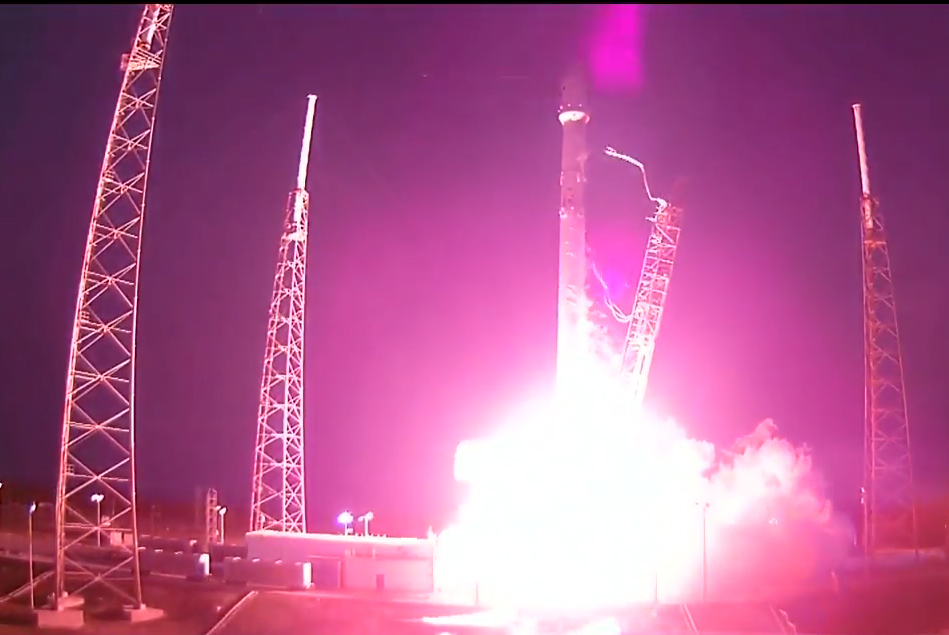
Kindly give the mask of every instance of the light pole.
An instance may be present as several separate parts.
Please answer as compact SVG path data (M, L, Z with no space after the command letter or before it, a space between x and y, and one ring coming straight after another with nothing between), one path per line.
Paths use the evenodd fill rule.
M659 597L660 569L664 564L668 543L664 540L663 531L666 525L665 521L667 508L658 498L654 498L649 506L652 511L651 516L652 520L650 541L652 542L652 555L653 611L658 611L660 599Z
M225 540L225 518L227 511L227 506L219 506L217 511L219 516L219 539L221 544L224 544Z
M658 610L659 602L659 569L658 565L654 567L653 576L653 591L654 609Z
M33 558L33 515L37 506L35 501L28 506L28 557L29 575L30 579L29 584L30 606L31 610L35 609L34 569Z
M697 502L701 509L702 539L702 602L707 601L708 595L708 573L707 550L707 513L709 506L709 502Z
M871 548L871 510L866 487L862 486L860 489L860 500L862 511L862 543L864 559L864 573L868 575L870 570Z
M102 526L101 504L104 499L103 493L96 493L91 495L90 499L96 506L96 516L97 520L96 524L97 530L97 546L101 548L102 544L101 536Z
M343 526L344 531L344 535L349 535L351 532L351 526L354 519L352 514L348 511L342 511L337 517L337 523Z
M364 532L365 537L370 535L369 528L369 524L374 518L374 514L371 510L356 519L363 524Z

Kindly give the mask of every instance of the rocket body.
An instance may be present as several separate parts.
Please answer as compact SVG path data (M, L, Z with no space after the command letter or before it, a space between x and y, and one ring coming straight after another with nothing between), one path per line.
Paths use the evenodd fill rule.
M562 127L560 235L558 303L557 386L559 393L569 389L572 374L581 372L577 364L582 357L585 344L586 301L585 296L586 266L584 188L585 184L584 165L587 154L586 143L586 126L589 120L585 105L586 97L585 83L581 73L575 72L567 76L562 88L561 103L558 117Z

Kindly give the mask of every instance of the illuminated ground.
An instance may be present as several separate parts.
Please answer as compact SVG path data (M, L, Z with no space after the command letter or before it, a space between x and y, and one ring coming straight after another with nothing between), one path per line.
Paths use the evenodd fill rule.
M880 577L870 583L863 581L846 582L840 594L826 593L790 600L783 605L800 633L821 633L825 635L912 635L941 632L949 623L949 571L916 576L905 575ZM447 631L458 635L500 632L489 628L434 627L418 623L412 618L444 612L446 608L434 608L412 603L390 603L380 599L321 599L313 594L261 593L220 631L221 635L289 635L299 632L300 624L307 624L311 632L338 635L433 635ZM690 611L699 632L759 633L775 631L761 605L717 603L713 605L690 605ZM689 626L678 607L665 606L655 615L650 606L626 609L618 617L629 633L689 633Z
M98 619L89 611L86 615L87 624L79 633L110 635L203 635L244 591L210 581L201 583L151 576L142 579L146 605L162 609L166 613L166 618L153 622L136 624L120 621ZM26 632L45 632L24 626L29 623L28 594L0 605L0 635L19 634ZM0 589L9 592L23 585L28 580L26 564L21 562L0 561ZM52 592L52 582L47 578L35 587L36 598L39 603Z
M905 570L878 574L870 581L857 574L841 581L841 593L825 591L780 602L799 632L829 635L910 635L938 633L949 627L949 568L931 568L920 573ZM446 631L458 635L500 632L490 628L437 627L420 623L417 618L460 611L451 607L427 605L417 601L397 601L368 594L360 597L341 594L330 597L309 593L261 592L217 633L223 635L297 635L305 623L307 632L339 635L435 635ZM203 635L244 591L214 582L197 583L151 576L144 579L146 604L166 610L167 619L145 625L90 620L83 632L110 635ZM731 605L720 603L712 605L688 605L699 632L761 633L774 632L761 605ZM689 633L688 623L677 606L665 606L655 615L650 605L627 609L617 616L626 627L625 633ZM15 604L0 605L0 635L22 634L26 629L19 619L26 618L25 597ZM27 581L25 564L0 560L0 591L8 592ZM37 599L46 596L51 590L48 580L36 588Z
M322 598L314 594L304 593L262 592L249 602L219 631L219 635L294 635L300 632L301 625L306 624L307 632L337 635L420 635L440 633L446 630L415 622L424 616L442 614L452 610L445 607L434 607L416 602L394 602L379 598Z
M857 575L843 582L840 594L825 592L787 601L781 604L801 633L820 633L851 635L904 635L942 632L949 627L949 568L932 568L919 573L903 570L877 574L869 581Z

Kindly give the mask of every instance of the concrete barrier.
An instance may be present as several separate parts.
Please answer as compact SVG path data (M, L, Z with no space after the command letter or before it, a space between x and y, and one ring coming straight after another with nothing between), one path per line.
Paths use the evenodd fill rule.
M208 578L210 574L210 560L208 554L156 549L139 548L139 562L142 574L157 573L172 575L177 575L196 580L203 580Z
M265 586L300 590L310 588L312 579L311 574L311 566L309 562L293 563L280 561L268 562L256 559L226 558L224 562L224 582L231 584L244 584L254 586Z

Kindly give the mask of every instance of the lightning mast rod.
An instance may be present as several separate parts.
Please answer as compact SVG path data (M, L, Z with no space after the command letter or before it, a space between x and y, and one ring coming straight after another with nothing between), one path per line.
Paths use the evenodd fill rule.
M306 191L306 186L307 174L313 128L317 99L317 95L309 95L307 99L307 109L304 127L303 137L296 181L296 189L300 191Z
M863 201L871 201L870 181L862 116L862 108L861 104L853 104L853 109L857 142L861 185L861 193ZM864 226L872 229L872 212L869 205L862 205Z
M853 104L861 184L861 218L865 391L863 513L863 539L865 554L869 559L882 548L913 548L918 559L918 522L916 513L911 450L900 337L888 244L883 215L871 192L861 104Z

